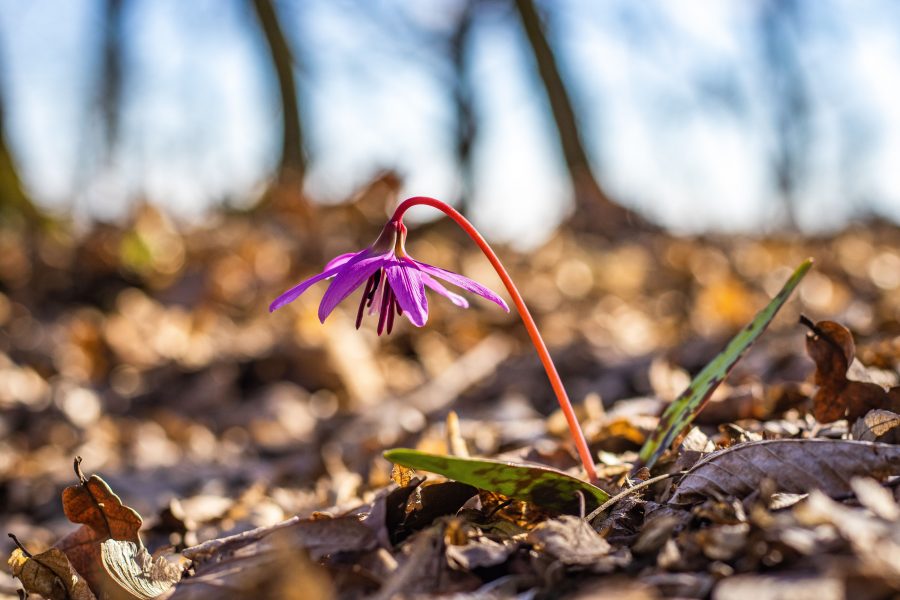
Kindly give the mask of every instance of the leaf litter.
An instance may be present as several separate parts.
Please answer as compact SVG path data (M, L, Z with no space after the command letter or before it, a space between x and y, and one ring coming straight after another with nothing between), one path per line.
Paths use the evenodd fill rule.
M513 322L485 311L432 313L441 326L419 332L395 331L393 341L376 343L367 335L342 342L353 315L333 314L330 328L317 325L313 300L272 321L255 309L300 271L283 258L300 253L289 228L277 219L262 226L225 218L214 230L185 232L144 206L127 226L94 230L83 240L46 240L28 274L3 263L0 314L6 335L0 354L2 425L4 523L31 552L10 546L10 569L22 578L0 580L0 597L15 598L19 586L46 597L273 598L482 596L744 597L770 595L889 598L898 594L897 407L891 394L900 376L897 294L877 267L900 246L897 228L852 229L822 241L686 240L659 236L614 247L561 234L516 268L552 347L596 455L602 493L617 500L591 521L581 519L603 502L583 489L561 505L499 494L486 482L448 481L422 466L392 472L381 451L403 445L425 455L467 454L504 463L534 462L577 479L577 461L569 444L557 437L552 398L534 360L517 350L522 335ZM691 428L674 435L647 472L640 471L639 449L658 432L659 416L791 275L789 270L810 254L817 262L777 319L692 417ZM466 271L471 261L436 224L422 258ZM117 254L122 241L134 238L164 240L184 261L173 267L164 256ZM60 491L71 481L71 457L80 453L102 476L80 477L61 503ZM796 323L800 311L834 319L812 323L835 341L811 340ZM323 219L323 238L339 240L348 216L339 207ZM78 286L21 287L32 281L78 281ZM590 273L589 285L571 285L572 273ZM460 419L444 425L451 405Z

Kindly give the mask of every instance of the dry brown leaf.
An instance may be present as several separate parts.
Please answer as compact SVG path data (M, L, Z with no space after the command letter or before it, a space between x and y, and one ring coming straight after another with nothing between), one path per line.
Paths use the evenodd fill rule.
M55 547L64 552L74 567L88 582L92 590L99 595L111 598L130 599L134 597L112 579L103 567L101 543L109 539L131 542L142 546L139 535L142 519L138 513L124 504L103 479L96 475L86 478L80 470L80 458L75 460L75 470L80 484L68 487L62 492L63 510L71 522L84 524L82 526L56 543Z
M492 567L504 563L520 544L514 542L502 544L482 536L464 545L449 545L446 549L447 562L454 568L465 571L483 567Z
M391 471L391 478L398 486L403 487L408 486L417 473L413 470L398 464L393 464Z
M843 579L832 576L798 575L787 575L767 575L763 576L743 575L728 578L720 582L715 588L712 595L713 600L757 600L761 598L789 598L793 600L842 600L846 597Z
M799 522L809 528L824 524L833 526L843 538L850 542L861 564L862 574L868 577L883 579L896 588L900 585L900 532L896 518L898 511L896 504L890 499L894 519L890 520L881 517L873 510L874 516L867 511L848 507L829 498L820 492L814 491L807 500L796 507L794 513ZM868 501L872 499L870 489L863 496L869 495Z
M257 598L261 600L316 600L334 598L334 592L328 577L322 568L312 562L306 552L297 544L298 538L282 527L256 539L245 538L238 544L234 543L218 546L215 554L196 567L194 576L181 580L168 600L219 600L225 598ZM310 523L328 522L324 520Z
M814 489L820 489L831 497L851 492L850 480L858 475L874 477L900 474L900 446L877 443L847 440L809 439L785 439L781 440L766 440L739 444L711 454L703 458L683 477L670 501L674 504L693 504L706 498L725 499L735 497L742 499L757 491L763 479L772 480L777 491L797 493L804 493Z
M145 548L132 542L113 540L104 541L101 547L103 566L109 576L121 587L139 600L151 600L164 593L181 579L181 570L171 564L163 557L152 558Z
M564 515L558 518L547 520L536 527L528 534L527 541L539 551L549 554L565 564L584 566L592 565L596 566L601 564L601 560L609 555L611 551L611 545L602 537L583 519L568 515Z
M854 439L866 441L875 441L895 444L900 443L900 414L885 410L872 410L853 424L852 435Z
M817 420L824 423L838 420L846 416L852 421L862 417L872 409L889 409L900 413L900 388L896 387L888 390L877 384L867 381L856 381L848 378L848 372L855 358L855 347L852 335L846 327L833 321L821 321L814 324L804 318L800 320L811 329L806 339L807 351L816 364L815 383L820 386L813 399L813 414Z
M42 553L29 557L20 547L13 551L8 562L14 576L19 579L27 592L38 594L50 600L95 600L95 597L84 578L77 573L64 553L58 549L52 548Z
M86 480L80 472L80 468L76 463L76 468L80 481L78 485L69 486L63 490L62 499L64 512L70 521L86 525L95 531L100 538L134 542L140 545L139 530L143 521L137 512L123 504L121 500L111 489L105 481L96 474Z
M183 555L198 563L204 563L216 557L233 553L250 544L257 544L264 548L270 543L269 539L274 533L278 533L277 541L280 545L289 541L291 549L304 549L314 559L337 552L366 551L377 547L376 535L372 528L355 516L344 517L291 520L269 527L261 528L224 538L209 541L183 551Z

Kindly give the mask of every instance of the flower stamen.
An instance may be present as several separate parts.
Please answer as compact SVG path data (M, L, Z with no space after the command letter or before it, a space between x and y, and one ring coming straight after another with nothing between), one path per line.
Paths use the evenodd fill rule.
M391 289L387 312L387 318L386 329L388 336L392 331L395 313L394 310L394 306L399 306L397 303L396 295L392 289Z
M392 291L390 286L385 282L381 299L378 324L377 329L377 333L380 337L384 331L384 327L386 323L387 313L391 311Z

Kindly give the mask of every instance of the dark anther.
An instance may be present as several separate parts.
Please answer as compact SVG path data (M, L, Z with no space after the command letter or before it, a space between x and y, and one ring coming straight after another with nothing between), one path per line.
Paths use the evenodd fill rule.
M374 275L369 278L367 282L366 287L361 298L356 320L356 329L360 328L364 310L367 304L367 300L370 300L370 294L374 279Z
M386 283L383 289L379 314L379 319L377 329L377 333L379 336L383 333L387 314L390 308L390 300L391 290L390 286Z

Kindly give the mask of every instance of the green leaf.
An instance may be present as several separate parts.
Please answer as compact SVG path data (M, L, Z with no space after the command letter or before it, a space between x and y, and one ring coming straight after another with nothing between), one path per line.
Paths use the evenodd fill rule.
M780 291L763 310L759 312L751 322L731 340L724 350L718 355L696 376L688 387L664 412L656 429L643 445L639 456L642 464L649 468L653 466L662 454L689 425L706 404L714 391L746 351L764 331L813 264L812 259L808 259L797 268Z
M390 449L384 453L386 459L396 464L443 475L451 479L512 498L530 502L542 507L568 513L577 514L580 509L580 499L576 492L581 491L584 495L587 513L609 499L609 495L601 489L577 478L547 466L532 464L521 464L482 458L464 458L430 454L410 449Z

